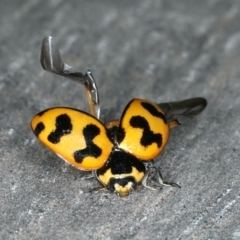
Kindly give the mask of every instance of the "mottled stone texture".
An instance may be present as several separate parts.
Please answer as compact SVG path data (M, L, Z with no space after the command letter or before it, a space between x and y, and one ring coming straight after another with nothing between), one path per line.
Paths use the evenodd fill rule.
M194 239L240 239L240 113L240 0L235 0L168 1L170 0L96 1L53 0L49 1L31 0L15 1L1 0L0 7L0 157L1 164L0 171L0 239L7 239ZM157 165L161 167L165 180L178 182L182 188L178 189L166 187L155 191L141 188L125 199L104 191L90 193L89 189L99 186L95 179L82 179L86 174L66 164L39 143L31 131L29 122L36 113L54 106L68 106L87 110L84 88L75 83L42 70L39 61L40 46L42 37L52 34L60 47L64 60L82 73L91 68L99 87L102 110L101 116L104 121L118 118L130 99L137 97L157 102L173 101L198 96L205 97L209 103L207 109L194 120L173 130L169 143L164 152L158 159Z

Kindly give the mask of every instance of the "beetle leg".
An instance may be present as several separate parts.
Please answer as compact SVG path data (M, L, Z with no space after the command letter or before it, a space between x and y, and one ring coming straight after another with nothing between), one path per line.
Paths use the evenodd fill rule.
M172 182L169 182L163 181L163 177L161 172L160 169L156 169L157 177L158 181L161 185L168 186L176 187L181 188L181 186L176 183Z
M91 193L94 192L103 191L107 190L106 191L108 190L104 187L106 186L101 185L103 186L96 187L90 190L89 192Z
M151 169L152 168L148 168L148 169L145 174L142 181L142 185L147 188L154 190L156 190L156 189L148 185L147 184L147 180L149 176Z
M53 42L53 37L49 36L43 39L42 43L40 59L41 66L45 70L72 80L85 86L85 88L91 114L99 119L100 115L100 106L97 86L92 74L90 70L87 70L86 74L82 74L81 72L75 72L71 66L63 62L58 48Z

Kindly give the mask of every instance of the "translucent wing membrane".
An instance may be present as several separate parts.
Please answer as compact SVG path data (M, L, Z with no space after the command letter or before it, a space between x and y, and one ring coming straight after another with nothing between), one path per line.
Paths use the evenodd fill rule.
M186 99L186 100L174 102L163 103L157 104L163 111L167 120L168 124L169 122L170 127L174 127L180 124L182 124L193 118L199 114L204 110L207 105L207 103L206 99L202 98L198 98Z
M72 80L85 86L91 114L97 118L99 118L100 114L100 109L98 92L96 83L90 71L91 70L87 70L86 74L81 74L83 73L74 71L72 67L62 61L61 56L59 50L55 44L54 45L53 38L50 36L44 38L42 43L40 61L42 66L44 70L57 74Z

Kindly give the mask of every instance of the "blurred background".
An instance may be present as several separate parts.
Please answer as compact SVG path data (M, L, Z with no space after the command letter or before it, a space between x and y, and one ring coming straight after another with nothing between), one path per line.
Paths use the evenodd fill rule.
M1 0L0 5L0 157L1 164L0 171L0 239L7 239L240 239L239 207L240 135L239 128L240 114L240 2L236 0L180 1L156 0L108 1L55 0L45 1L33 0L13 1ZM168 144L164 152L156 160L156 166L161 168L165 180L177 182L183 188L179 189L165 187L154 191L141 187L125 199L104 191L90 193L89 190L100 185L96 179L82 180L86 173L73 168L62 161L38 142L31 131L29 123L33 116L44 109L56 106L66 106L89 111L83 86L42 70L39 60L42 37L52 35L60 50L64 61L83 73L88 69L92 71L98 85L101 105L101 118L104 122L119 118L126 104L133 98L143 98L157 103L182 100L193 97L204 97L209 101L206 110L194 120L173 130Z

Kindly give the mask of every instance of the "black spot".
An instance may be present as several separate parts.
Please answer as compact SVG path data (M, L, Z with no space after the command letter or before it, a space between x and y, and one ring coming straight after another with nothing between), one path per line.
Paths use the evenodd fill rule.
M38 136L45 128L44 124L42 123L44 122L39 122L34 130L35 135L38 137Z
M86 144L86 148L81 150L75 151L74 154L75 161L78 163L81 163L85 157L91 156L96 158L100 156L102 152L101 148L100 148L96 145L93 143L93 139L98 135L100 134L100 130L97 126L93 124L89 124L83 129L83 133Z
M158 133L156 134L151 131L149 125L147 121L144 117L140 116L133 116L130 120L130 125L135 128L139 128L143 129L143 133L140 142L142 146L146 147L150 145L155 142L159 148L162 144L162 135Z
M141 104L143 107L144 108L152 115L156 117L160 118L164 121L165 125L167 122L165 117L163 113L159 112L152 104L145 102L141 102Z
M140 172L146 173L145 172L145 167L143 163L138 158L131 154L127 152L121 151L113 151L111 154L109 159L104 167L98 170L97 171L97 175L101 175L105 173L109 168L111 168L112 174L117 174L115 175L123 174L127 174L132 172L132 166L133 166Z
M60 140L61 137L65 135L70 134L72 129L72 125L70 117L66 114L62 114L57 117L56 120L55 127L56 125L56 130L53 131L49 134L48 139L51 143L57 144Z

